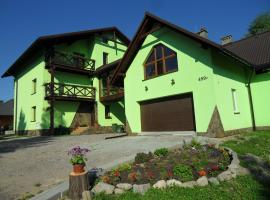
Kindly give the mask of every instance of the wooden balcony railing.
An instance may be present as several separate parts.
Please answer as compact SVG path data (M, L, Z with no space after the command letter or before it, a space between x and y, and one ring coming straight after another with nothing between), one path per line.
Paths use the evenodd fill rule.
M66 68L70 68L70 70L79 71L86 71L91 72L95 71L95 60L91 59L88 59L82 56L73 54L66 53L55 51L51 51L46 53L46 65L48 66L53 65L57 67L58 66L59 66Z
M124 89L125 88L119 87L109 86L111 87L102 88L100 91L100 101L112 101L121 99L124 95Z
M95 97L96 89L93 87L82 86L70 84L54 83L46 83L45 86L45 99L49 99L53 98L57 100L75 100L73 101L81 100L88 101L95 100Z

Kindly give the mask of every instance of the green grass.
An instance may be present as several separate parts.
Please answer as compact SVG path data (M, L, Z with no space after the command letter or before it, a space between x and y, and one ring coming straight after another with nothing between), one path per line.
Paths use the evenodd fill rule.
M226 200L229 199L238 200L243 199L247 200L260 199L260 200L269 199L270 193L269 186L265 186L259 182L250 175L246 176L238 177L237 178L228 182L224 182L217 186L211 186L191 188L180 188L178 187L168 188L164 190L150 189L145 195L141 195L130 192L120 195L110 195L100 194L93 199L98 200L117 200L115 199L124 200L155 200L159 199L162 200L173 199L190 200L213 199L217 200L222 199ZM270 149L270 132L264 131L258 131L256 132L241 134L235 137L235 139L226 142L222 145L228 147L236 151L239 155L243 155L247 153L251 153L269 161Z
M150 189L145 195L141 195L130 192L120 195L121 196L115 195L110 195L100 194L93 199L97 200L154 200L161 199L159 200L175 199L188 200L192 200L213 199L218 200L220 199L225 200L230 199L237 200L243 199L247 200L256 199L263 199L261 200L268 199L270 193L263 186L249 176L244 176L242 177L238 177L234 180L228 182L224 182L217 186L211 186L191 188L183 188L175 187L164 189L166 190Z
M253 132L239 135L236 139L224 142L223 145L232 149L240 155L243 155L247 153L250 153L260 157L267 161L270 161L270 156L269 158L270 152L270 132L268 131L259 131L257 132Z

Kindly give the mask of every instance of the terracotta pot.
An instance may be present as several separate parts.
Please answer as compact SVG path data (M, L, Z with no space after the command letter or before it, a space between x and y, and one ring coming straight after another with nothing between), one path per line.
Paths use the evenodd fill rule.
M85 165L83 164L76 164L74 165L73 166L73 172L76 173L82 173L86 170L84 170Z

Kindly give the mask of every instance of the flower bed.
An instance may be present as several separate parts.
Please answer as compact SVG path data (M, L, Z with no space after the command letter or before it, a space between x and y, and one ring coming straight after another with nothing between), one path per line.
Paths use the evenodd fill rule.
M119 194L131 190L134 192L143 194L152 187L160 189L173 186L182 187L187 187L192 188L196 186L217 185L221 182L230 180L238 175L245 175L249 173L249 171L239 165L240 162L235 152L227 148L218 148L211 144L202 145L194 140L193 139L190 145L184 144L182 148L171 150L164 148L158 149L153 153L139 153L137 154L133 163L129 163L123 164L114 169L107 172L102 176L100 177L98 182L92 189L93 194L101 193L103 192L107 194Z
M149 152L148 154L142 153L137 154L133 163L129 164L124 164L112 170L105 173L101 178L102 181L115 186L120 183L140 184L144 184L148 183L153 184L160 180L166 180L175 179L181 181L181 182L194 181L203 176L210 177L214 177L226 170L231 162L231 157L227 150L220 148L216 148L212 145L201 145L194 141L189 145L184 145L184 147L180 149L169 150L165 148L159 149L153 153Z

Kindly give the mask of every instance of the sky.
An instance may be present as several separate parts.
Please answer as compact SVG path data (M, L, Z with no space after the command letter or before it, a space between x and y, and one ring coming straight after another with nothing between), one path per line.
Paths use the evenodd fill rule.
M209 39L219 43L221 37L229 34L233 35L233 40L240 40L245 34L251 21L259 14L270 10L270 0L205 0L201 1L191 0L186 1L176 0L110 0L40 0L0 0L0 76L4 73L37 37L44 35L78 31L111 26L116 26L131 39L132 39L146 11L150 12L190 31L197 32L201 27L205 27L208 31ZM5 101L13 97L13 77L7 78L0 78L0 99Z

